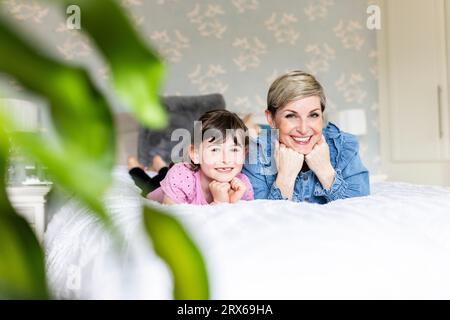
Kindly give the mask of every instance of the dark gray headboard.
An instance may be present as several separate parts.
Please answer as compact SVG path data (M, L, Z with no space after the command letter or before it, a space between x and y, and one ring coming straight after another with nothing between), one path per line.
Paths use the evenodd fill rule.
M171 135L173 131L178 128L184 128L191 131L193 130L193 122L199 118L205 112L216 109L226 109L225 100L221 94L207 94L209 95L189 96L169 96L162 98L162 102L170 116L170 122L169 127L161 131L151 130L140 126L138 140L138 157L141 164L150 165L154 156L158 154L167 162L171 161L170 156L172 147L176 145L178 141L171 142Z

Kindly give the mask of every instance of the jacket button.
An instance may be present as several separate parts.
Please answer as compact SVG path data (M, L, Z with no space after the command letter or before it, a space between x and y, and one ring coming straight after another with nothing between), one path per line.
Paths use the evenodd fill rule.
M304 181L308 180L308 176L306 175L304 175L303 178Z
M306 202L310 202L309 199L310 198L305 198L304 201Z

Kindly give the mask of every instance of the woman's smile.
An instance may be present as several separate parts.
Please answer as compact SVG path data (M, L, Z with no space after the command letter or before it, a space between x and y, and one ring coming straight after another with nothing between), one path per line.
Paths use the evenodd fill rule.
M320 102L320 98L317 96L311 96L292 101L278 111L275 116L271 115L270 113L266 113L268 120L272 127L279 129L279 141L287 146L304 155L309 154L320 139L323 127L323 120Z
M307 145L311 142L311 139L312 135L300 137L298 136L292 136L291 134L291 137L295 144L302 145L302 146Z

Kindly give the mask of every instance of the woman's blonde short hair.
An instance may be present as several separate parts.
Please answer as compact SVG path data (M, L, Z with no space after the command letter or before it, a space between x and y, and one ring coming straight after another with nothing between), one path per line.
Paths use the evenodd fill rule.
M278 77L270 86L267 97L267 110L271 112L272 115L275 115L276 111L282 108L289 103L296 100L312 96L318 96L320 99L322 113L325 110L326 100L323 88L320 83L316 80L314 76L303 71L298 70L294 70Z

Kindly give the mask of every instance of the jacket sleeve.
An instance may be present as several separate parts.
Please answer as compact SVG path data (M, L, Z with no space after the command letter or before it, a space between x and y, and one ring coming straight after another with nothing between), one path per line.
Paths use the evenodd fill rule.
M370 195L369 173L361 161L359 154L359 146L356 137L346 134L343 139L342 147L336 167L335 166L336 175L335 179L330 189L326 189L318 182L315 184L314 195L319 196L324 196L328 202L335 200Z
M280 190L275 183L269 184L265 176L261 171L262 171L260 166L256 164L246 164L242 172L248 177L253 187L254 195L255 199L283 200L287 200L287 198L283 196Z

